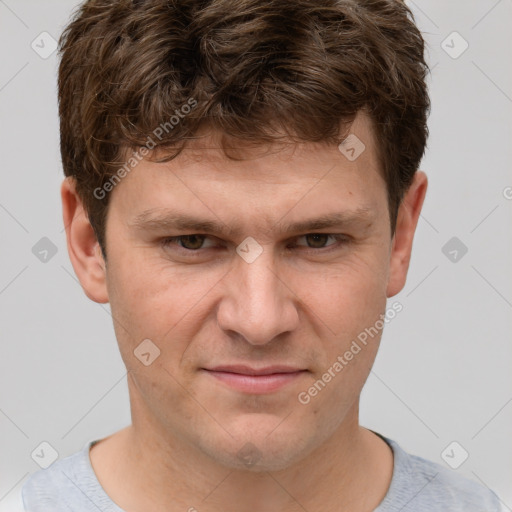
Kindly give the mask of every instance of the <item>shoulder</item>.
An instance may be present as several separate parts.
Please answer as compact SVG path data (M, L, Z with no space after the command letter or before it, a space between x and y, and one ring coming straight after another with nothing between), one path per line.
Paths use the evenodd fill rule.
M450 510L450 512L500 512L500 501L495 493L483 485L441 465L418 456L406 453L396 442L387 438L383 438L392 448L395 460L392 481L386 496L375 512L386 512L399 509L403 512L427 512L441 510Z
M94 441L91 441L80 451L53 463L49 468L38 471L29 477L21 491L25 512L63 512L78 511L85 512L91 510L111 510L107 503L102 503L104 496L90 464L89 453L89 448ZM101 505L107 505L103 509Z
M40 470L33 474L29 478L22 488L22 496L24 505L27 512L41 512L53 509L57 511L64 510L69 510L66 502L71 501L76 501L78 489L83 478L80 469L83 465L83 459L85 455L84 450L81 451L62 459L56 461L47 469Z

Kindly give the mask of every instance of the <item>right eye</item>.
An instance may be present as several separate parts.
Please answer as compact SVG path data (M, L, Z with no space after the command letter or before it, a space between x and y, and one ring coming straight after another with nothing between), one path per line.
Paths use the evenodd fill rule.
M162 240L162 245L166 248L173 244L185 250L193 252L201 249L210 248L203 246L204 241L209 238L205 235L197 234L191 234L189 235L184 235L172 237L168 237ZM212 247L213 245L209 246Z

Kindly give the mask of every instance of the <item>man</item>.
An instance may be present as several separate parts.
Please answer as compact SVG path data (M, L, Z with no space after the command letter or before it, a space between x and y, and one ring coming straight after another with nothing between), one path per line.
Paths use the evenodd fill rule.
M62 35L59 92L62 158L66 176L61 189L69 256L85 292L92 301L110 304L121 355L127 370L133 424L34 475L24 486L23 497L27 511L263 511L498 511L500 501L490 490L432 462L405 453L396 442L358 425L359 396L376 356L384 324L400 309L400 304L386 305L405 285L414 234L427 189L426 174L417 170L425 149L429 103L425 79L424 43L407 7L399 1L219 0L90 1L84 3Z

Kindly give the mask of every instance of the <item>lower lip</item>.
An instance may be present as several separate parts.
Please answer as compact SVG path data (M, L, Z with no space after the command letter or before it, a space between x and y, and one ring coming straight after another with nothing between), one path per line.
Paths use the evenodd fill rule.
M260 376L240 374L218 371L205 370L209 374L227 384L231 387L235 389L243 392L256 394L269 393L277 390L301 376L306 370L288 373L279 373Z

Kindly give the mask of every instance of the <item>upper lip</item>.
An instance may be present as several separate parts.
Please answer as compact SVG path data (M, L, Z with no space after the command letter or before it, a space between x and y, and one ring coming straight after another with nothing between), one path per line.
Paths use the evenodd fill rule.
M249 366L243 365L224 365L210 368L205 368L206 370L211 371L227 372L248 375L267 375L279 373L291 373L305 370L304 369L283 365L274 365L266 367L260 368L253 368Z

